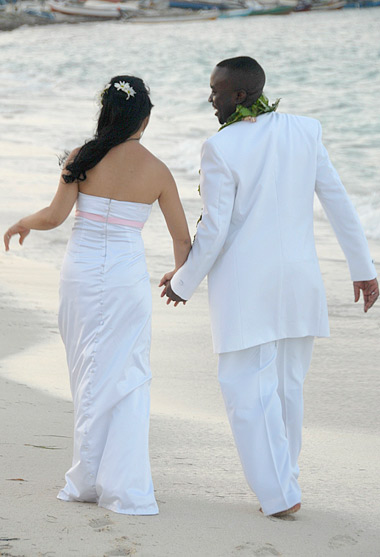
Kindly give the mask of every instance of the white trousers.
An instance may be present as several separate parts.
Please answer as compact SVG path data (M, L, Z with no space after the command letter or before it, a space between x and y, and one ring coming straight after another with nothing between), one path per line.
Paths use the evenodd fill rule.
M239 351L219 354L218 375L232 431L248 484L258 497L264 514L272 514L289 508L301 501L301 491L297 481L299 472L298 461L301 445L303 410L303 382L311 360L314 337L310 337L282 339Z

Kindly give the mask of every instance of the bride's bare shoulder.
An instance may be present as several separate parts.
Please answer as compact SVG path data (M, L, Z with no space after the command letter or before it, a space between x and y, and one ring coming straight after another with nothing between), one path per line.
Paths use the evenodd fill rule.
M145 147L141 145L142 149L144 150L144 154L146 158L146 162L147 162L152 170L157 173L161 177L167 177L172 175L165 163Z

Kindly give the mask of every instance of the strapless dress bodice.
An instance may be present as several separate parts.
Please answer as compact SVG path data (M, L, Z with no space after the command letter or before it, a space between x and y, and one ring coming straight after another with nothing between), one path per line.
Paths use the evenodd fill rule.
M152 205L148 204L128 201L123 201L107 198L85 194L80 192L78 195L76 207L76 216L92 221L131 227L141 229L148 218L152 209Z

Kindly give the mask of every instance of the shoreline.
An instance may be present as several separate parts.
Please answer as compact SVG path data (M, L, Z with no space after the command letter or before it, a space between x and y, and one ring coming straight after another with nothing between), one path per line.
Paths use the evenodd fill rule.
M15 10L16 11L0 12L0 31L12 31L23 26L34 27L44 26L48 25L71 24L89 23L109 21L115 21L115 17L102 17L68 16L61 14L59 18L49 19L51 18L29 14L24 12ZM41 4L35 2L33 5L37 11L41 9ZM45 10L43 5L42 10L53 14L47 7ZM32 6L30 3L26 2L29 8ZM21 1L20 5L22 6L23 2Z
M377 479L380 473L378 424L379 346L380 305L376 306L366 315L353 301L352 287L343 257L325 222L316 222L317 243L330 309L331 340L317 340L311 369L305 385L305 412L304 445L300 461L303 499L301 512L285 520L266 518L258 512L259 504L245 482L227 421L216 377L217 358L212 354L205 284L201 287L186 307L167 308L153 285L152 406L150 443L152 472L160 514L154 517L118 515L92 504L60 502L55 498L71 459L73 418L63 346L57 333L56 316L58 271L43 264L7 254L0 254L0 282L3 286L2 317L0 361L1 487L3 504L0 513L0 554L16 557L44 554L66 557L74 553L85 557L127 555L142 557L190 557L272 556L311 556L377 557L380 540L378 528L379 490ZM373 258L380 260L380 247L370 241Z
M101 18L97 17L96 19L83 17L84 18L76 17L74 21L73 19L61 20L61 21L45 19L41 17L30 16L26 14L6 14L6 16L2 15L0 19L0 32L9 32L25 26L30 27L37 27L51 25L61 25L66 24L73 25L87 23L94 23L108 21L121 21L114 18Z

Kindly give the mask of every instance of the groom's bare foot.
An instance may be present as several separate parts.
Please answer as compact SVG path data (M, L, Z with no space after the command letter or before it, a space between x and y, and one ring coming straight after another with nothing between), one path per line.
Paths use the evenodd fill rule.
M301 507L301 503L297 503L297 504L290 508L283 511L280 511L276 513L269 515L270 516L278 518L280 518L287 515L296 513ZM262 509L263 508L260 508L260 512L263 512Z
M283 511L278 512L271 515L272 516L278 518L291 514L296 513L301 507L301 503L297 503L297 504L290 508Z

